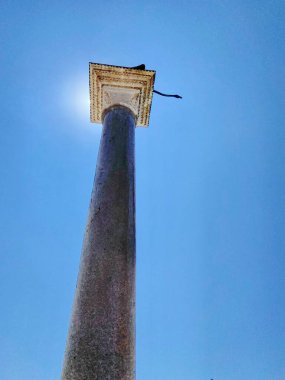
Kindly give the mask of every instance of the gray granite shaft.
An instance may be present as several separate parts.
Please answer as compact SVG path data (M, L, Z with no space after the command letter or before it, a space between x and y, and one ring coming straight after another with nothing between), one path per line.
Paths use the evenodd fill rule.
M92 193L89 216L83 246L80 268L66 350L62 376L62 380L133 380L135 376L135 198L134 175L134 145L135 123L133 114L126 107L116 106L108 110L105 114L95 179Z

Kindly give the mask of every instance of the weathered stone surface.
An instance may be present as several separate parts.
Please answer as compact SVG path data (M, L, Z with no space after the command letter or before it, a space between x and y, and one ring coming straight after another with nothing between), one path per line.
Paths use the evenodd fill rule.
M133 380L135 376L135 199L134 176L134 143L135 121L134 116L131 111L124 107L116 106L106 111L104 118L103 129L90 207L90 211L84 241L79 274L63 369L62 380Z

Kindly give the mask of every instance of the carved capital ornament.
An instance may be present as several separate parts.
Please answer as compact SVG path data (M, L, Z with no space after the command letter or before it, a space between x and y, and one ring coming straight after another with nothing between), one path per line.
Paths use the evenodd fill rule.
M150 112L152 100L154 80L155 80L155 71L149 70L142 70L117 66L106 65L94 63L89 63L90 108L90 121L96 123L102 123L102 116L105 110L110 107L116 105L121 105L130 109L136 117L136 126L147 127L149 123Z

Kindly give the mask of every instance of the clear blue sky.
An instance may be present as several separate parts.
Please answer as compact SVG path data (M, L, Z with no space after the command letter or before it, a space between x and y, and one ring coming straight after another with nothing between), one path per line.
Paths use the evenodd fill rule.
M128 66L145 63L149 69L157 70L156 90L181 94L183 101L154 96L149 129L136 129L137 238L137 380L285 380L285 233L285 175L285 1L275 1L20 1L1 2L0 100L1 110L1 248L0 285L1 293L0 380L59 380L97 154L102 126L89 123L88 98L88 61Z

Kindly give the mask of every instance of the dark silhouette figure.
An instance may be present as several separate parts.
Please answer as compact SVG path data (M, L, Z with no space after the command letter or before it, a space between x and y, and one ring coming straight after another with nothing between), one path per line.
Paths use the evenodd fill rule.
M165 94L160 92L156 90L153 90L153 92L159 95L166 97L174 97L180 99L181 99L183 98L179 95ZM140 70L145 70L145 64L141 64L140 65L133 67L130 68ZM211 380L213 380L212 378Z
M130 68L140 70L145 70L145 64L143 64L133 67Z

